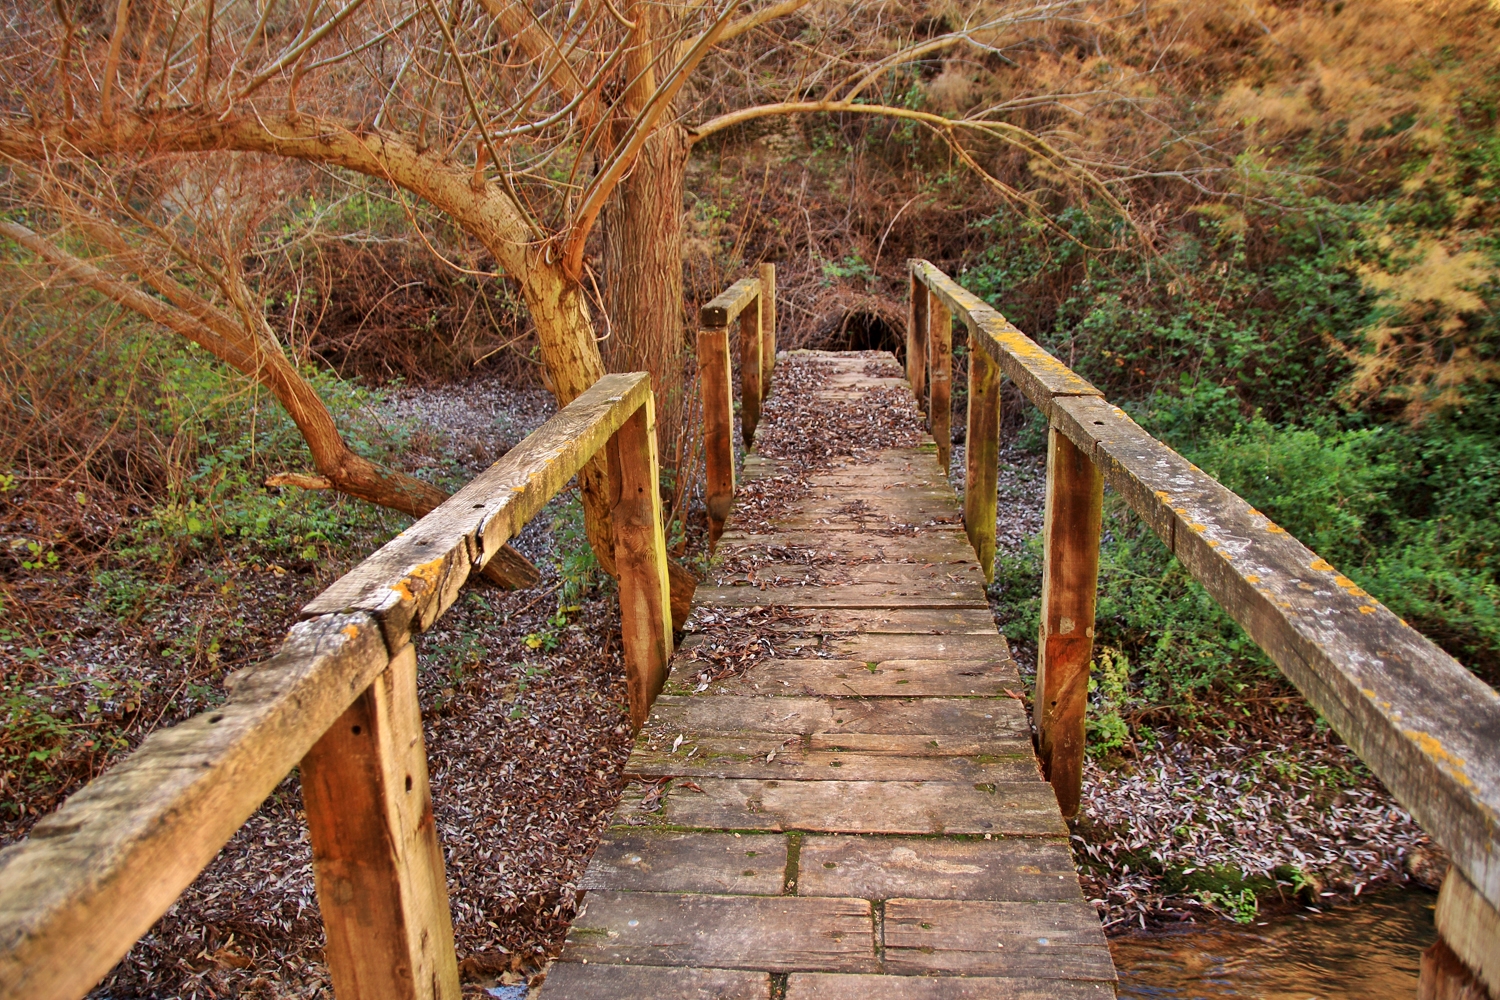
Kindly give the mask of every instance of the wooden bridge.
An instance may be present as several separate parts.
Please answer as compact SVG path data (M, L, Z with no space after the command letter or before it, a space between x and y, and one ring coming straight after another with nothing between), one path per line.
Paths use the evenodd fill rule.
M411 638L441 616L463 587L587 461L609 466L630 711L640 733L626 772L631 784L589 870L585 904L543 988L543 997L899 998L903 1000L1112 996L1114 975L1097 917L1080 895L1063 824L1079 805L1103 483L1119 492L1454 859L1435 913L1442 940L1423 956L1423 997L1500 997L1500 696L1268 519L1154 439L996 312L924 261L914 261L905 373L885 357L775 353L774 268L738 283L704 309L698 343L708 449L707 504L716 555L675 658L657 476L652 397L644 374L608 375L495 465L319 596L276 656L232 677L227 703L151 738L0 855L0 1000L82 997L160 916L290 770L300 764L329 969L339 998L457 998L460 994L442 856L432 818ZM999 384L1004 374L1050 419L1042 621L1031 724L1020 706L1020 679L990 616L981 584L993 573ZM963 505L947 483L952 320L965 323L971 344ZM736 488L731 354L739 355L740 423L749 450Z

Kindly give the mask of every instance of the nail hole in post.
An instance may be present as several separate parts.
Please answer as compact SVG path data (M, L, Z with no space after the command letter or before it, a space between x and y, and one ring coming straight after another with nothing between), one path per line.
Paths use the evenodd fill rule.
M356 725L352 727L352 734L357 736L361 734L362 729L360 725Z

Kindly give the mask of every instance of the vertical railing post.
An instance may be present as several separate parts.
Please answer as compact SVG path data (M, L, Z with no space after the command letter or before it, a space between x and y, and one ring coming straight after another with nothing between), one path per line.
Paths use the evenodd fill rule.
M930 407L929 412L929 426L937 446L938 460L944 476L948 475L952 443L951 420L951 349L952 327L951 312L944 301L936 295L929 297L928 355Z
M697 335L697 355L702 395L706 471L705 496L709 525L710 548L714 545L722 533L732 505L735 485L732 432L733 424L730 360L727 328L701 328Z
M769 376L775 365L777 328L776 321L776 265L772 263L763 263L758 266L758 273L761 284L760 307L762 358L762 399L770 393Z
M916 398L920 410L926 411L927 344L930 292L914 268L911 272L909 309L906 344L906 359L907 377Z
M967 404L964 507L965 528L976 554L986 582L993 582L996 541L997 491L1000 408L1000 373L998 365L980 345L980 339L987 335L973 324L969 324L968 400Z
M606 447L612 488L619 490L612 508L615 558L618 580L623 644L630 715L636 730L645 723L649 709L664 683L672 650L672 626L667 555L662 516L653 396L648 394L644 403L618 429Z
M391 660L388 667L321 738L301 761L301 783L312 846L317 896L326 932L325 955L337 1000L457 1000L461 994L442 853L437 837L429 788L413 646L407 645Z
M1053 425L1049 430L1044 532L1043 592L1033 712L1039 736L1039 754L1044 773L1052 785L1064 818L1076 815L1080 801L1085 739L1085 716L1094 631L1102 505L1102 476L1090 457Z
M763 394L762 311L761 304L763 293L756 296L756 301L746 305L739 315L741 392L741 427L743 440L747 447L752 446L755 430L758 424Z

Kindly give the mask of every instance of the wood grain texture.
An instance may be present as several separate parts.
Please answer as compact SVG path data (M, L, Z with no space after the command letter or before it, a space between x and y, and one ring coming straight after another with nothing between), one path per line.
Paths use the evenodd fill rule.
M771 979L768 973L733 970L561 962L554 965L546 980L547 997L571 1000L740 1000L771 1000Z
M227 703L148 737L137 751L71 796L62 807L37 823L28 839L0 851L0 997L29 1000L82 997L162 914L325 731L387 666L388 657L378 624L367 614L325 616L295 625L276 657L230 676Z
M966 755L921 752L929 748L925 741L914 746L910 753L870 753L841 750L807 750L798 745L788 746L785 737L759 736L734 738L712 737L685 742L680 752L638 750L631 756L626 773L629 778L708 777L777 780L841 780L942 781L964 783L988 783L1039 780L1040 775L1029 740L988 741L986 751Z
M1079 809L1085 748L1085 717L1093 645L1102 507L1102 477L1090 457L1054 428L1050 430L1044 523L1043 593L1033 705L1042 769L1055 789L1063 816L1071 819Z
M714 546L722 534L732 506L735 488L733 425L733 400L728 333L726 328L699 330L697 337L697 357L704 413L705 499L709 523L710 547Z
M620 425L610 442L607 450L611 482L619 492L612 511L628 701L633 726L639 729L666 678L674 641L669 570L662 515L653 399L649 395L640 407Z
M1451 866L1442 885L1434 917L1441 941L1467 969L1489 992L1491 996L1500 995L1500 914L1482 896L1460 870Z
M794 973L788 977L786 1000L1113 1000L1116 995L1113 984L1105 982L1076 982L1034 978L1004 977L939 977L919 975L851 975L816 973Z
M913 273L910 283L909 311L905 346L906 352L906 374L920 409L926 412L928 314L929 310L929 297L926 286L917 275Z
M747 448L753 445L755 430L758 425L765 392L763 362L762 312L756 299L739 314L739 347L741 386L741 431L743 440Z
M978 351L969 355L965 448L964 525L986 584L993 581L996 543L999 433L1000 425L1000 381L998 368L986 352Z
M482 567L601 449L622 423L650 397L648 373L608 374L422 520L416 522L303 607L303 616L358 611L370 613L382 624L390 650L401 649L413 633L425 629L449 607L472 572Z
M596 890L588 895L585 908L575 919L563 950L562 961L601 964L671 965L775 971L810 969L849 971L874 971L876 960L870 902L864 900L662 893L639 893Z
M727 328L740 316L741 312L758 299L761 289L759 277L746 277L739 280L702 307L700 311L700 326L707 328Z
M938 466L945 474L949 468L952 443L951 415L952 331L952 315L947 304L939 297L933 296L929 301L928 348L929 409L928 414L931 434L936 444Z
M342 1000L456 1000L461 994L441 848L433 816L417 687L417 663L414 648L408 645L324 734L301 761L301 783L311 838L317 894L326 934L325 955L336 994Z
M775 366L777 349L777 332L776 265L772 263L763 263L758 265L757 272L761 287L759 302L761 325L761 338L763 385L763 398L770 393L770 374Z
M809 836L803 838L799 855L798 893L805 896L833 896L878 899L904 898L1063 902L1082 900L1072 855L1065 840L1044 838L1016 838L998 846L994 841L862 836Z
M1003 902L912 899L893 899L886 901L884 927L886 971L913 974L937 972L962 975L1113 981L1116 976L1095 908L1081 899L1075 902Z
M780 895L788 854L786 836L721 833L661 832L638 832L618 827L605 831L582 882L581 888L721 894Z
M705 690L709 693L779 696L890 697L929 697L1000 696L1019 688L1020 678L1014 662L1008 659L986 660L941 659L893 659L882 661L820 659L768 659L759 661L745 673L712 681ZM702 682L693 661L678 661L671 679L673 694L692 693Z

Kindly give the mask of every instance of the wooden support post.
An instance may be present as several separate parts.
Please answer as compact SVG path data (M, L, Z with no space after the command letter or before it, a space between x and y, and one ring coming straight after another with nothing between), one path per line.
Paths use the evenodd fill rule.
M748 448L752 445L755 431L758 424L763 394L763 363L760 295L757 300L749 305L739 314L741 394L741 426L743 441Z
M710 548L715 544L722 533L732 505L735 485L732 431L733 425L731 378L727 328L703 328L697 334L697 356L702 394L706 472L705 497L709 523Z
M916 274L912 274L910 281L911 288L906 345L906 358L907 376L917 401L919 409L926 411L927 344L930 292Z
M966 472L964 498L964 520L966 530L987 583L993 582L996 541L997 491L1000 403L1000 374L998 366L984 350L973 348L978 334L971 330L969 359L966 437Z
M761 284L760 306L762 357L763 398L770 393L770 382L769 375L775 366L777 325L776 320L776 265L772 263L763 263L758 266L758 273Z
M442 854L434 824L417 687L415 651L408 644L302 759L301 781L312 846L317 896L326 931L325 956L338 1000L459 1000L460 988Z
M619 490L612 509L621 614L621 625L630 713L636 731L646 722L650 706L665 683L673 642L668 565L662 518L653 399L649 394L641 407L619 428L607 446L611 487Z
M1085 714L1094 629L1102 503L1102 475L1089 457L1054 426L1050 427L1045 508L1042 613L1033 707L1042 767L1055 792L1064 818L1076 815L1079 806L1085 742Z
M1451 865L1444 879L1433 917L1440 937L1422 953L1419 970L1418 1000L1493 1000L1500 992L1493 988L1500 985L1500 914L1473 885L1457 865Z
M951 313L947 305L935 295L929 298L929 314L928 339L930 394L929 423L932 435L937 445L938 461L945 477L948 473L951 455L952 436L951 429L951 348L952 326Z

